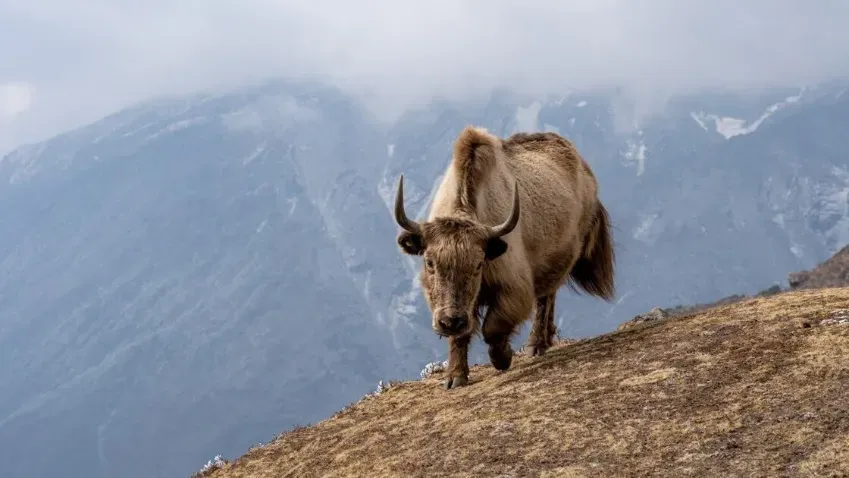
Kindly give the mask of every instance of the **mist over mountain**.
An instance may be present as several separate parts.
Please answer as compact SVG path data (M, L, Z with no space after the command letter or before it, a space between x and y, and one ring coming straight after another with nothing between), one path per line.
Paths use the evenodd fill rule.
M318 420L374 389L378 380L413 378L427 362L444 359L446 345L430 332L428 311L415 280L419 261L402 255L395 244L397 230L389 210L399 173L404 173L407 211L421 218L448 160L455 135L469 122L504 136L520 131L557 131L574 142L599 178L601 198L610 210L618 256L617 303L609 304L563 290L555 310L561 336L584 336L614 329L620 322L652 307L705 302L736 293L753 293L782 282L789 272L812 268L849 242L849 160L841 144L849 121L849 98L842 83L737 94L718 92L674 98L657 114L646 118L615 91L570 92L548 97L529 97L502 90L481 101L435 103L388 124L378 121L357 100L324 84L281 82L226 93L146 102L40 144L21 147L0 160L0 409L0 455L10 476L169 476L190 474L215 454L235 455L293 425ZM477 362L486 361L479 343L473 352ZM524 342L527 326L513 345Z

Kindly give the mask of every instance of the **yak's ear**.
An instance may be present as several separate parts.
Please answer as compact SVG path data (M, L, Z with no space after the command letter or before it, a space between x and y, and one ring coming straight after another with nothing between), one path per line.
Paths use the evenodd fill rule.
M404 252L411 255L419 255L423 254L425 248L423 239L420 234L416 234L406 231L402 231L397 238L397 242Z
M499 257L506 252L508 248L508 244L503 239L499 238L493 238L488 240L486 244L485 255L486 259L491 261Z

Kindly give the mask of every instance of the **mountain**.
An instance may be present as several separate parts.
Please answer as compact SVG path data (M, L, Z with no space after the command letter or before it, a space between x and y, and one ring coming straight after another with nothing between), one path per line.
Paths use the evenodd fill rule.
M293 422L318 419L329 406L338 406L389 375L419 373L419 360L430 355L388 313L393 287L406 273L394 252L394 231L375 189L368 186L386 155L379 136L352 102L330 90L286 87L248 94L148 105L123 112L44 144L21 149L0 161L0 201L4 223L0 243L0 359L5 366L0 374L0 450L11 476L168 476L188 470L214 450L236 450Z
M321 419L375 387L379 380L413 378L427 362L444 359L446 345L429 330L428 312L415 279L418 263L398 252L390 206L398 174L404 172L408 211L422 218L455 136L466 123L480 124L501 135L520 130L554 130L574 140L600 179L601 195L611 213L618 254L618 302L613 305L563 292L556 309L561 336L588 336L614 329L623 319L660 304L690 304L765 289L795 271L813 267L849 241L849 160L839 147L849 118L849 96L837 85L743 93L712 92L673 99L648 116L617 91L579 92L536 99L498 90L484 102L437 102L386 125L356 100L327 85L281 81L228 93L148 101L42 143L22 147L0 160L0 403L0 455L10 476L185 476L216 454L234 455L284 428ZM486 363L481 345L475 345L473 359Z
M849 359L849 288L786 293L708 310L691 316L672 318L555 347L542 357L518 356L510 370L498 373L488 365L472 369L470 386L446 392L437 377L396 384L351 406L316 425L294 429L228 463L218 463L197 474L206 478L356 476L572 476L841 476L849 472L849 413L842 402L849 390L845 361Z

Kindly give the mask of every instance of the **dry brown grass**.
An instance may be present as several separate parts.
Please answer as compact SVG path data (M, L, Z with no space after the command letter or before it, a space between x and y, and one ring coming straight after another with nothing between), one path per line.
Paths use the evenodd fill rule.
M470 386L446 392L442 387L440 374L426 380L399 384L380 396L366 400L317 425L290 431L211 474L215 478L269 477L482 476L550 477L683 476L849 476L849 325L820 325L838 310L849 308L849 288L792 292L724 306L683 317L674 317L553 348L542 358L516 357L512 369L501 374L486 366L472 369Z

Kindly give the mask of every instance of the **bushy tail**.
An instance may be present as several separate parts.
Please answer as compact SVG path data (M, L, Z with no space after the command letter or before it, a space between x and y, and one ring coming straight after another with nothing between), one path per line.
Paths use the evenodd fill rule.
M615 254L610 229L610 221L608 212L599 200L585 239L583 252L571 271L570 276L574 283L590 294L611 302L615 294Z

